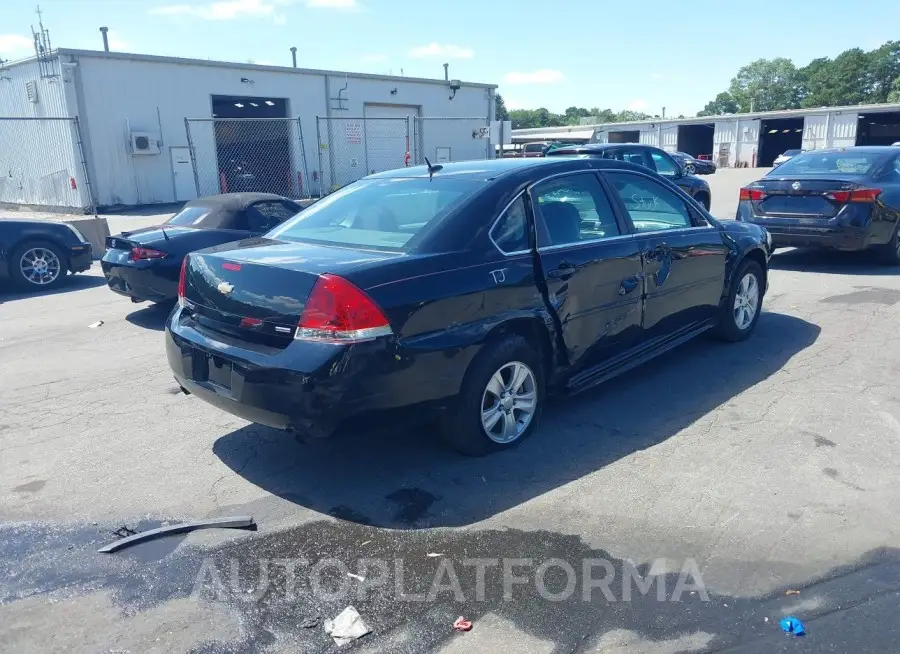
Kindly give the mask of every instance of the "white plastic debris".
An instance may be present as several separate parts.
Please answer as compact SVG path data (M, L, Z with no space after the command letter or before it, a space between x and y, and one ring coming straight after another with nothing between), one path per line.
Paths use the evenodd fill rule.
M436 553L432 552L425 555L429 558L436 558L444 556L444 554L442 553Z
M365 581L365 577L364 577L360 575L348 572L348 577L355 579L361 582Z
M90 324L88 328L95 329L103 325L105 323L101 320Z
M349 606L336 617L325 621L324 626L325 632L331 636L337 646L343 646L370 633L370 629L353 606Z

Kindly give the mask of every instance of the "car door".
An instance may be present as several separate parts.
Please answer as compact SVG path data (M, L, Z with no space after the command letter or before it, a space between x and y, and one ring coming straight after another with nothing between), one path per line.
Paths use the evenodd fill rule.
M641 252L644 264L644 306L643 325L645 338L666 338L682 330L689 330L715 317L724 288L727 249L718 229L712 225L678 193L650 175L629 171L603 172L621 210L626 212Z
M248 228L253 234L263 234L273 229L288 219L299 213L301 207L285 200L262 200L249 205L245 211Z
M552 177L531 187L529 193L536 227L539 263L546 283L547 297L551 310L556 316L569 361L574 371L594 365L636 342L641 335L641 253L633 235L629 234L625 223L615 211L595 171L581 171Z

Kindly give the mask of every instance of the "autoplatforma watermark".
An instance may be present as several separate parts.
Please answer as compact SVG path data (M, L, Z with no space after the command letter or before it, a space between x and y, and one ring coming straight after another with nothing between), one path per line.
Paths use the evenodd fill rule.
M314 562L301 558L258 559L250 562L237 559L216 560L209 558L203 561L194 582L192 596L212 596L221 601L229 597L256 602L269 595L289 600L302 596L326 601L363 600L375 593L391 596L399 602L430 602L448 599L465 602L501 599L505 601L529 595L551 602L563 602L578 598L588 603L603 597L607 602L627 602L636 597L650 596L658 601L679 602L687 592L704 601L710 601L696 561L688 557L675 566L670 559L656 559L652 563L638 566L629 561L612 561L601 558L583 559L575 563L559 558L537 560L529 558L438 558L429 565L411 565L408 559L363 558L349 563L337 558L323 558Z

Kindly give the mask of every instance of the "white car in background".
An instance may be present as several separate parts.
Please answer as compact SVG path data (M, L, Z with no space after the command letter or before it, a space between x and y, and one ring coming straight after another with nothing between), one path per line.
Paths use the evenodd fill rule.
M801 153L803 151L800 149L791 149L787 150L776 158L773 163L773 167L776 167L784 163L793 157Z

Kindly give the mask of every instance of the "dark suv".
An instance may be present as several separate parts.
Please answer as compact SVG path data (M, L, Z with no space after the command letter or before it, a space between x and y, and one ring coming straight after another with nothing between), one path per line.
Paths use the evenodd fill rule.
M640 144L601 144L597 143L560 148L548 151L545 156L557 156L576 155L598 157L630 162L646 167L669 179L709 211L711 204L711 192L707 182L685 171L670 154L659 148Z

